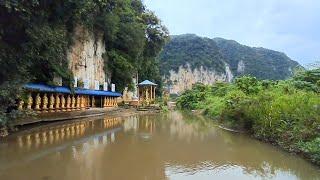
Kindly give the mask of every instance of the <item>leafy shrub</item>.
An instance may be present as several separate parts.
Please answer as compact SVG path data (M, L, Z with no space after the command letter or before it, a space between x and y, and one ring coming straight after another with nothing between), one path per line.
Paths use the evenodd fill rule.
M183 93L178 99L177 102L177 106L183 108L191 110L194 109L198 109L198 106L202 103L200 102L204 101L207 94L207 92L209 89L209 87L202 84L195 84L192 90L188 90Z
M245 76L238 78L235 80L235 84L238 89L247 94L253 94L259 92L260 88L260 82L254 77L248 76Z
M308 154L312 160L316 162L320 162L320 138L318 137L311 141L305 142L299 142L298 145L300 149L303 153Z

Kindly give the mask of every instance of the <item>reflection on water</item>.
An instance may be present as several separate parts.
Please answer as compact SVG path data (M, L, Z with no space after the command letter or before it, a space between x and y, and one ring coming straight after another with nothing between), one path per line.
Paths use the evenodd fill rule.
M97 120L87 119L82 121L48 126L11 136L0 144L0 179L74 179L85 180L116 179L150 180L159 179L278 179L318 179L320 175L319 169L300 158L283 152L276 148L252 139L244 135L227 132L218 128L212 121L202 118L177 112L173 112L168 114L146 115L117 118L107 118Z

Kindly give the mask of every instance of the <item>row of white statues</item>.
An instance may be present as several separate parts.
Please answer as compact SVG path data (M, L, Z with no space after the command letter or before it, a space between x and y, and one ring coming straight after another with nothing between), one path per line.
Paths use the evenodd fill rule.
M37 93L34 98L31 93L28 96L26 104L23 100L19 100L19 104L18 108L21 110L23 109L34 110L40 112L53 112L66 111L81 110L86 109L90 107L95 107L95 98L93 95L92 97L85 95L80 95L58 94L52 94L42 93L44 94ZM102 107L117 107L117 101L116 97L102 97L103 103Z

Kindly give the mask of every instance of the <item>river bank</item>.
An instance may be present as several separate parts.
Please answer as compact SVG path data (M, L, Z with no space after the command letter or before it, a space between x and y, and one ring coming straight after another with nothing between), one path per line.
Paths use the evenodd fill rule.
M297 76L290 80L280 81L262 81L252 77L244 77L238 78L232 83L219 83L212 85L207 85L197 84L191 89L182 94L177 100L177 104L180 109L189 110L194 110L197 112L203 112L203 114L222 123L224 127L241 131L245 131L255 138L278 146L289 152L301 155L320 166L320 98L319 94L320 90L317 71L310 72Z
M216 121L220 124L216 126L225 131L232 132L230 133L243 134L249 136L250 138L258 140L264 143L269 144L278 148L282 150L303 158L308 161L317 166L320 167L320 163L311 158L309 153L301 151L298 147L294 145L282 144L274 140L266 139L259 137L255 136L255 134L251 129L247 129L243 128L242 124L233 124L235 123L230 124L230 122L215 118L209 115L203 110L192 110L191 113L197 116L203 116L214 121ZM316 145L320 145L320 141L316 143L319 143Z
M275 142L277 141L266 139L264 139L260 137L255 136L254 133L253 133L248 130L244 129L234 128L236 126L230 127L228 126L231 124L224 124L224 123L220 121L220 125L218 127L223 130L235 133L244 134L245 134L249 136L254 139L256 139L264 143L270 144L292 154L302 157L308 161L320 167L320 163L311 158L309 153L301 151L298 147L290 146L279 143ZM210 116L206 116L205 114L201 114L203 115L209 118L210 118ZM320 146L320 141L319 144ZM213 118L212 120L214 120Z

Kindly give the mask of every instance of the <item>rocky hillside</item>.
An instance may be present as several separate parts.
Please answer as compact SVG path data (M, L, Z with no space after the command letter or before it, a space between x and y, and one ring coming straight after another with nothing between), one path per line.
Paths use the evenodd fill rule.
M248 47L232 40L227 40L220 38L216 38L212 39L200 37L192 34L186 34L184 35L172 36L170 41L165 47L159 57L161 65L161 73L163 76L167 85L171 87L171 93L178 93L186 89L191 88L194 83L199 82L206 84L211 84L218 81L231 81L235 77L243 75L253 75L260 79L284 79L291 76L295 67L299 66L299 64L291 59L283 53L263 48Z

